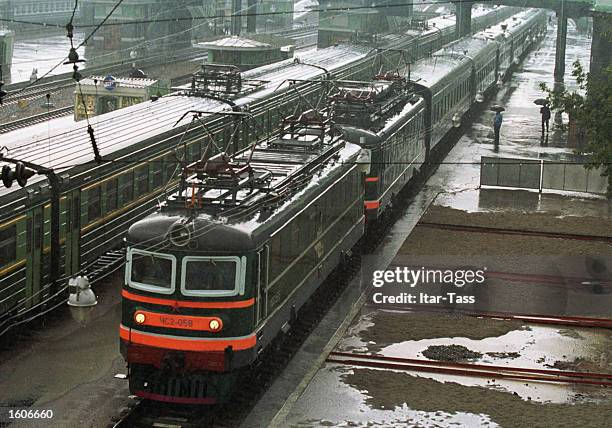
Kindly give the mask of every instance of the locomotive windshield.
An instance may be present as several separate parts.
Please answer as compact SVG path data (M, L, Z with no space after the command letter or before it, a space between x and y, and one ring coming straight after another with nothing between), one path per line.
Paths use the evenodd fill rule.
M182 267L182 292L186 295L211 296L229 296L237 294L239 290L240 262L238 257L184 257Z
M175 258L173 256L132 249L129 254L129 285L134 288L163 293L172 293L174 289Z

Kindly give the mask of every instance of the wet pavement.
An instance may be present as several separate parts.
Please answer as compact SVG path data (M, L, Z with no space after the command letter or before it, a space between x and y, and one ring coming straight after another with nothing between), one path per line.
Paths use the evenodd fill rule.
M91 308L68 308L55 320L44 328L32 332L30 337L22 338L16 342L14 347L0 351L0 426L7 421L7 411L21 409L54 411L51 419L12 421L11 427L105 427L129 401L127 381L113 377L118 373L126 373L125 364L119 352L118 327L120 319L120 290L122 279L122 271L115 274L97 288L98 304Z
M611 332L605 329L544 325L465 316L452 305L441 305L444 311L415 312L399 305L397 310L376 306L365 289L371 282L371 270L396 265L432 263L442 266L490 266L500 274L529 274L528 278L497 277L487 281L487 292L479 294L480 304L467 305L465 309L565 315L578 314L610 318L611 296L607 287L595 290L581 280L590 278L584 261L590 257L612 259L612 248L609 244L523 236L507 236L441 231L416 226L424 212L430 213L429 221L565 233L577 233L609 236L612 229L612 209L610 203L598 196L582 194L539 193L519 190L479 188L481 156L517 157L552 160L578 160L573 148L566 145L567 134L559 128L541 138L539 107L531 101L541 97L539 82L552 83L556 26L551 26L538 51L530 53L513 76L486 105L387 237L376 253L365 259L361 275L335 306L349 315L340 324L326 318L321 324L335 332L316 357L315 348L297 355L304 377L296 386L298 368L290 366L283 375L284 396L289 397L272 420L271 427L350 426L489 427L612 426L612 391L608 388L583 385L491 379L455 375L375 369L325 362L328 350L379 354L392 357L424 359L423 353L429 346L460 345L483 356L469 362L500 366L612 373ZM566 64L566 84L571 87L571 63L577 59L588 65L590 41L570 24ZM499 147L493 145L492 115L487 106L502 103L506 108ZM324 344L324 329L317 329L312 336ZM283 395L279 390L273 398L279 400ZM272 396L266 396L261 403L268 403ZM430 254L426 261L417 257ZM552 278L560 283L546 283Z

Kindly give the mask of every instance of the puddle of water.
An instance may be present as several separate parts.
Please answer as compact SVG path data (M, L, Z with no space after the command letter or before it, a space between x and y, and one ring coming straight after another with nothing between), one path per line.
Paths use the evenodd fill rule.
M501 336L476 340L463 337L427 339L415 341L406 341L384 347L378 354L392 357L424 359L422 352L430 346L439 345L462 345L469 349L483 354L482 358L472 361L473 363L512 367L548 369L557 361L573 362L577 359L601 361L600 371L609 372L607 357L603 355L594 355L609 338L594 330L532 326L529 330L515 330ZM479 386L514 393L526 400L555 403L566 403L589 400L588 393L589 388L572 385L498 379L492 379L421 372L414 372L414 376L431 378L440 382L453 382L467 386ZM342 349L357 352L368 352L368 343L361 341L355 335L342 341ZM486 353L520 353L517 358L497 358ZM371 321L366 318L355 325L354 332L372 325ZM599 400L600 396L593 396L592 400Z
M368 391L359 391L348 385L342 380L343 376L353 373L352 369L340 366L330 365L320 371L301 397L299 409L294 407L288 424L293 427L319 427L323 426L336 427L350 427L378 426L403 428L407 426L429 427L452 426L472 427L481 426L498 427L487 415L462 412L448 412L438 411L432 412L411 410L406 403L390 408L375 409L367 405Z

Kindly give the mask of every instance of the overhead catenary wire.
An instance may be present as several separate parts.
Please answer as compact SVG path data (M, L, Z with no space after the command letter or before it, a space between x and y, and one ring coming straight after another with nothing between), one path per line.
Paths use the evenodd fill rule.
M325 12L347 12L359 10L378 9L388 9L409 6L451 4L472 3L476 0L447 0L443 1L427 0L421 1L400 2L384 4L373 4L361 6L349 6L309 9L309 11L318 13ZM133 20L122 22L112 22L104 24L107 26L117 26L167 22L176 22L192 20L227 18L227 15L218 15L198 16L169 18ZM242 12L230 15L238 17L261 16L274 16L294 14L294 11L276 11L272 12ZM28 21L0 18L0 22L9 22L34 25L46 26L50 24L44 22ZM495 5L500 0L478 0L477 3ZM84 25L79 25L78 28L96 28L101 24L86 24Z
M85 44L104 24L108 20L112 14L121 4L125 0L118 0L111 10L99 24L95 26L94 30L75 48L73 49L77 50ZM59 62L49 70L42 75L31 82L22 88L12 94L13 96L18 94L22 92L37 83L44 78L54 71L59 67L64 64L64 61L70 58L67 56ZM72 29L67 30L70 32L74 30L74 27L71 19L66 28L72 27ZM75 0L75 5L79 1Z

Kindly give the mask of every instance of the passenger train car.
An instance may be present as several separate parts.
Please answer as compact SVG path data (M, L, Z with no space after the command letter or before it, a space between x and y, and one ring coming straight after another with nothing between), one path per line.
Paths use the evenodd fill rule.
M280 333L290 330L300 308L391 205L389 195L397 192L430 160L448 134L476 102L479 91L485 93L495 87L499 70L499 53L516 40L529 40L532 45L545 30L546 18L543 12L527 11L515 20L514 35L502 39L506 41L484 40L481 34L464 38L407 68L380 75L372 82L340 82L331 99L330 117L312 111L284 120L283 131L276 137L265 139L231 156L223 152L185 168L180 188L155 213L131 226L127 236L127 258L120 330L120 349L128 365L131 393L150 399L170 402L210 404L228 400L237 377L258 359Z
M364 111L355 118L347 118L340 107L340 114L333 115L337 126L349 141L371 150L372 169L365 179L366 200L365 205L367 221L375 221L391 205L394 197L419 170L424 161L432 158L431 152L453 128L460 125L463 117L471 108L475 102L479 102L505 78L511 69L526 52L529 47L544 35L546 26L546 13L529 10L517 14L513 17L472 36L450 43L430 57L421 60L397 73L390 72L380 76L377 82L363 86L358 97L350 97L357 90L353 87L347 88L334 98L334 102L344 106L354 104L377 106L381 98L385 99L385 93L406 83L402 92L412 94L394 111L389 111L384 120L370 121ZM377 89L385 79L390 79L385 90Z
M173 189L178 182L177 159L187 163L201 158L209 134L213 135L218 146L226 147L235 128L236 117L225 113L232 111L249 111L249 125L238 129L240 136L229 152L239 150L267 132L276 131L282 118L291 113L304 99L315 105L323 94L319 80L338 79L366 79L398 62L399 49L429 54L454 38L454 20L436 17L437 26L421 31L410 30L406 34L380 37L376 46L340 44L299 54L298 60L288 60L251 70L238 76L226 73L229 90L222 91L219 86L203 85L201 79L181 92L90 119L102 162L94 162L92 141L83 123L74 123L68 118L57 119L22 130L0 135L0 146L7 149L2 153L8 157L25 160L53 170L57 183L52 190L44 176L33 177L24 188L0 188L0 335L14 323L49 310L65 301L67 280L77 275L95 276L98 264L104 264L106 252L121 247L121 240L130 225L153 211L169 189ZM480 9L475 18L475 28L482 29L512 14L513 8ZM180 120L187 110L208 111L198 121ZM296 79L295 85L289 85L287 79Z

